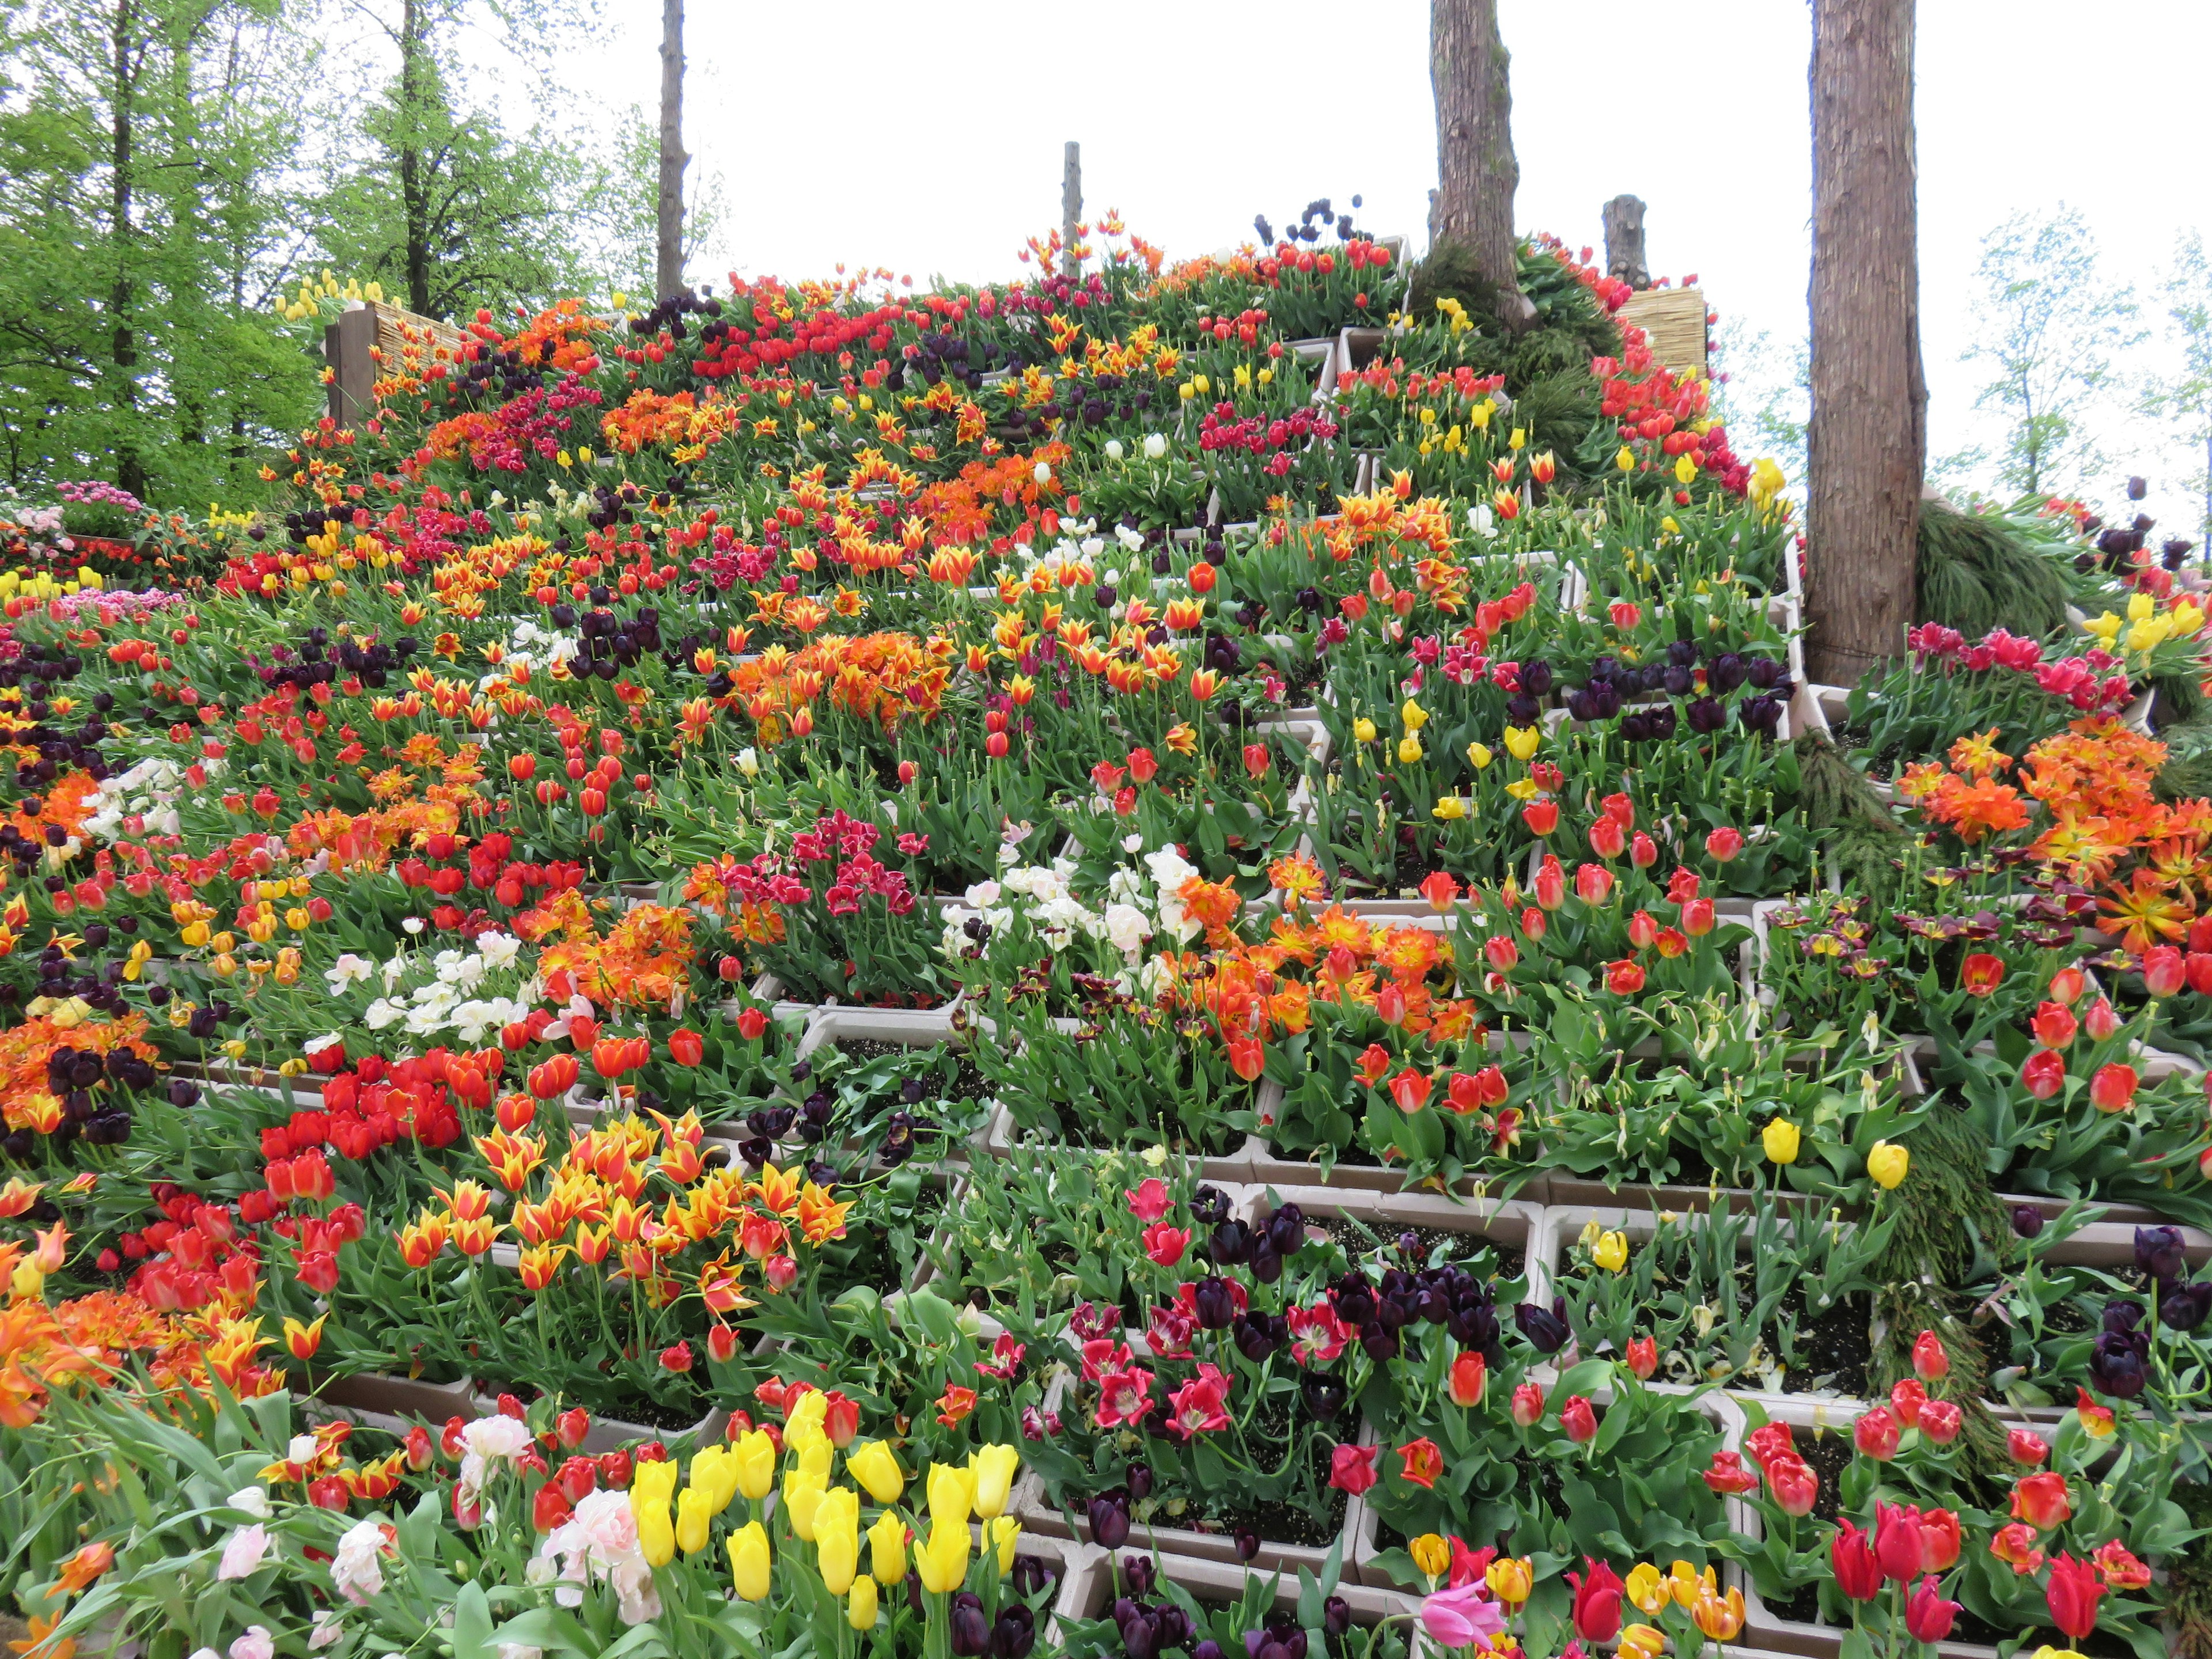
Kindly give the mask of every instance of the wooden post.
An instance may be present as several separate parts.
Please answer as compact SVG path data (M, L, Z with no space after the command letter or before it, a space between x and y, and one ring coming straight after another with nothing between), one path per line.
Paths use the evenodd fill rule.
M377 340L376 311L369 306L347 311L325 330L325 354L333 371L328 393L329 418L343 428L356 427L373 412L375 369L370 349Z
M1062 258L1062 274L1073 282L1079 276L1080 261L1076 253L1077 228L1081 214L1081 174L1079 142L1067 140L1065 148L1063 186Z
M1497 0L1431 0L1431 73L1435 106L1439 184L1431 200L1431 249L1455 243L1470 256L1476 270L1495 291L1496 315L1511 333L1521 333L1534 325L1536 311L1520 289L1513 214L1519 171L1511 138L1509 57L1498 29Z
M1650 287L1650 281L1645 250L1644 217L1647 204L1632 194L1622 194L1604 204L1602 217L1607 273L1640 291Z
M1913 72L1916 0L1814 0L1812 76L1813 203L1810 301L1812 407L1808 434L1806 647L1812 680L1850 686L1902 655L1916 607L1917 530L1923 472L1925 391L1918 337Z
M684 220L683 176L690 158L683 148L681 132L684 64L684 0L663 0L662 77L656 222L656 298L667 298L684 291Z

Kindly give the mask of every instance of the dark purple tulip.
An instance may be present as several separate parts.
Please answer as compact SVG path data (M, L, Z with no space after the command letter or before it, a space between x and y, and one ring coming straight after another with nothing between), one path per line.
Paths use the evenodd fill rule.
M1124 1626L1133 1619L1141 1616L1143 1610L1138 1601L1129 1595L1116 1598L1109 1609L1109 1614L1117 1626ZM1130 1561L1134 1562L1142 1558L1131 1557Z
M1234 1324L1233 1339L1240 1352L1255 1364L1264 1363L1276 1349L1277 1343L1264 1316L1239 1316Z
M1651 741L1654 736L1649 713L1640 711L1626 716L1622 720L1619 728L1620 736L1625 742L1634 744Z
M1200 1641L1191 1649L1191 1659L1225 1659L1223 1650L1218 1643L1209 1638Z
M1697 648L1694 641L1686 639L1676 639L1668 643L1666 653L1668 665L1686 670L1694 667L1697 658Z
M1238 1529L1233 1535L1234 1545L1239 1561L1249 1563L1255 1558L1260 1547L1260 1540L1256 1533L1249 1529Z
M2180 1230L2170 1225L2136 1228L2134 1237L2134 1255L2138 1269L2153 1279L2176 1279L2186 1270Z
M2139 476L2131 476L2126 482L2126 495L2130 501L2140 501L2145 498L2148 488L2146 480Z
M1506 714L1509 724L1525 726L1534 725L1542 711L1537 697L1524 692L1513 694L1506 702Z
M1364 1325L1372 1318L1376 1304L1371 1287L1363 1279L1352 1277L1349 1284L1340 1285L1335 1291L1334 1301L1337 1314L1346 1323L1355 1326Z
M200 1097L200 1088L195 1082L184 1079L172 1079L168 1090L168 1097L173 1105L181 1109L189 1108L196 1104Z
M1130 1519L1126 1502L1113 1494L1091 1498L1087 1508L1094 1543L1105 1549L1117 1548L1127 1540L1130 1527Z
M1352 1625L1352 1613L1347 1601L1340 1596L1331 1595L1325 1600L1323 1606L1323 1627L1325 1633L1334 1640L1341 1638L1348 1633Z
M2033 1239L2039 1236L2045 1227L2046 1219L2042 1210L2034 1204L2021 1204L2013 1206L2011 1212L2011 1224L2016 1235L2022 1239Z
M1720 731L1726 722L1726 711L1716 699L1709 696L1697 699L1688 705L1686 714L1687 722L1692 731L1701 735L1710 735Z
M1773 689L1782 677L1782 665L1771 659L1755 656L1746 659L1749 682L1754 687L1762 690Z
M1199 1281L1194 1290L1194 1304L1200 1327L1212 1331L1227 1328L1235 1315L1235 1300L1229 1283L1215 1274Z
M2199 1328L2212 1312L2212 1280L2160 1287L2158 1308L2160 1321L2170 1329L2185 1332Z
M990 1650L993 1635L992 1626L983 1610L980 1598L971 1592L961 1591L952 1596L950 1607L951 1652L960 1659L980 1659Z
M1141 1614L1129 1620L1120 1627L1123 1648L1127 1659L1153 1659L1159 1650L1158 1631L1152 1618Z
M2136 1333L2142 1322L2144 1310L2140 1303L2130 1298L2116 1298L2107 1303L2101 1316L2101 1330L2105 1334L2118 1337L2130 1336Z
M1522 665L1519 678L1522 689L1531 696L1541 697L1551 689L1554 678L1552 665L1546 660L1540 659Z
M1565 1316L1565 1298L1556 1298L1549 1310L1536 1303L1525 1301L1516 1304L1513 1313L1516 1328L1537 1351L1547 1355L1553 1354L1565 1346L1572 1332Z
M2119 1399L2132 1399L2141 1395L2148 1382L2142 1358L2124 1339L2100 1338L2093 1348L2089 1364L2091 1377L2099 1392Z
M1002 1609L992 1627L990 1650L994 1659L1026 1659L1035 1644L1036 1626L1034 1612L1026 1605L1013 1603Z
M1566 700L1566 709L1573 719L1581 722L1594 721L1600 718L1596 696L1591 690L1584 689L1570 693Z
M1344 1383L1334 1376L1308 1370L1300 1374L1300 1388L1302 1401L1309 1415L1322 1422L1332 1421L1342 1408L1347 1394Z
M1157 1576L1154 1559L1149 1555L1132 1554L1124 1558L1121 1565L1123 1579L1130 1587L1132 1594L1140 1597L1149 1595L1154 1588Z
M1725 653L1714 659L1708 668L1708 684L1719 694L1725 695L1741 686L1747 677L1748 670L1743 659L1735 653Z
M1678 721L1677 709L1670 703L1649 710L1645 717L1649 724L1651 738L1655 741L1669 741L1676 735Z
M1665 669L1661 684L1665 691L1674 696L1686 696L1692 689L1694 682L1692 674L1688 668L1669 664Z
M1249 1266L1255 1279L1261 1284L1273 1284L1280 1278L1283 1266L1282 1254L1268 1235L1263 1232L1254 1238L1249 1248Z
M1362 1329L1359 1339L1363 1348L1376 1363L1383 1363L1397 1357L1400 1351L1399 1340L1395 1333L1380 1323L1370 1323Z
M1040 1557L1026 1553L1016 1555L1011 1581L1017 1595L1026 1598L1034 1595L1053 1582L1054 1576L1054 1569Z
M1131 1502L1141 1503L1150 1497L1154 1488L1155 1473L1147 1463L1136 1462L1129 1465L1125 1473L1125 1485Z
M1285 1258L1293 1255L1306 1243L1305 1224L1302 1211L1297 1204L1286 1204L1273 1212L1265 1224L1266 1236L1275 1249Z
M1164 1649L1179 1649L1187 1645L1191 1632L1188 1616L1182 1608L1170 1603L1164 1603L1152 1609L1152 1613L1160 1646Z
M1251 1231L1241 1219L1231 1218L1220 1222L1214 1229L1210 1242L1210 1252L1213 1261L1223 1266L1240 1265L1249 1260L1251 1246Z

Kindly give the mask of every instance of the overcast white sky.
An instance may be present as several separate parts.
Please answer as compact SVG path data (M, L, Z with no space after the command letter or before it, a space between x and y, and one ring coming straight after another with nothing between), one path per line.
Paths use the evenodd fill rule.
M1261 210L1279 224L1315 195L1364 196L1363 228L1423 236L1435 161L1425 0L1307 1L1125 0L1103 7L869 0L776 7L690 0L687 143L702 170L721 175L732 222L691 274L822 274L840 260L969 278L1013 274L1022 240L1057 222L1063 141L1082 142L1087 210L1118 207L1139 232L1180 256L1238 241ZM1653 271L1699 276L1715 309L1784 343L1803 334L1808 263L1809 10L1800 0L1500 0L1512 76L1520 227L1596 245L1602 201L1626 190L1645 199ZM1958 362L1972 337L1968 299L1980 237L2010 214L2072 204L2087 214L2114 276L2153 288L2183 228L2212 228L2204 134L2205 66L2212 62L2212 0L1920 0L1917 70L1922 277L1932 455L1987 438L1971 406L1979 372ZM612 27L586 70L593 97L652 107L657 99L659 7L649 0L606 0ZM2160 493L2177 517L2183 456L2166 457Z

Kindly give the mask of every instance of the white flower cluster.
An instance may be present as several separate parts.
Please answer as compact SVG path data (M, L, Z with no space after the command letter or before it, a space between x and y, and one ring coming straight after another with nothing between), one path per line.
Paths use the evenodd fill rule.
M577 1503L570 1518L545 1535L526 1570L526 1581L533 1585L555 1584L555 1601L567 1608L581 1606L586 1587L595 1580L607 1583L616 1594L618 1614L625 1625L636 1626L659 1616L662 1609L652 1569L643 1556L628 1492L602 1487Z
M143 817L146 832L166 835L180 834L181 823L175 803L188 791L184 768L165 756L155 756L142 760L120 775L101 781L97 792L97 805L85 820L88 831L105 842L113 842L121 832L124 820L135 816ZM228 761L217 757L200 762L210 783L228 770Z
M324 974L332 998L343 997L353 986L380 979L381 991L362 1016L362 1024L374 1032L400 1025L410 1036L428 1037L450 1029L464 1044L473 1046L502 1026L524 1019L540 997L535 979L523 982L509 995L479 995L488 975L514 973L522 946L512 935L493 929L477 936L472 950L447 949L427 959L431 977L401 994L402 983L425 966L423 957L400 952L380 965L352 952L341 955Z
M1125 863L1109 875L1102 903L1086 903L1073 889L1079 866L1074 860L1060 856L1048 864L1016 865L997 880L975 884L964 892L963 903L946 907L940 950L956 962L973 942L965 929L969 921L979 920L990 927L994 939L1021 928L1057 954L1079 939L1105 943L1121 957L1121 987L1127 993L1152 988L1152 965L1146 961L1148 944L1164 936L1182 945L1202 933L1202 925L1188 915L1176 893L1184 882L1199 872L1170 846L1142 854L1142 870ZM1132 834L1124 843L1125 853L1139 854L1142 838Z

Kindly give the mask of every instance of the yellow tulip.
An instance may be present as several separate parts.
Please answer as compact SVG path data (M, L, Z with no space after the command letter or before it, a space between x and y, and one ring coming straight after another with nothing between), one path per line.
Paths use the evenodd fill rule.
M933 1522L939 1526L964 1526L975 1508L975 1480L970 1471L957 1465L932 1464L927 1477L927 1506Z
M1409 1542L1408 1550L1416 1568L1425 1577L1432 1581L1443 1576L1449 1568L1451 1558L1450 1545L1443 1536L1434 1533L1426 1533L1415 1537Z
M1019 1449L1011 1444L991 1444L982 1447L970 1455L969 1468L974 1481L974 1511L978 1516L987 1519L997 1517L1004 1511L1013 1479L1020 1466Z
M1741 1589L1731 1587L1724 1598L1710 1590L1701 1595L1691 1609L1692 1620L1701 1632L1717 1643L1734 1639L1744 1626L1745 1609Z
M1515 760L1525 762L1534 755L1540 743L1540 732L1537 726L1509 726L1504 729L1504 741L1509 753Z
M1401 738L1396 750L1397 758L1400 763L1410 765L1419 761L1422 757L1422 747L1418 738L1409 735Z
M1509 438L1509 448L1517 451L1526 447L1527 439L1525 428L1516 428L1511 430Z
M915 1565L926 1591L934 1594L948 1593L961 1589L966 1577L970 1543L969 1532L964 1518L957 1522L936 1521L926 1546L915 1553Z
M833 1595L842 1596L852 1585L857 1569L860 1543L858 1494L853 1488L839 1486L826 1492L816 1507L812 1528L817 1551L817 1565L824 1584Z
M896 1503L903 1492L905 1481L896 1458L885 1443L875 1439L855 1447L847 1456L847 1470L879 1505Z
M769 1593L772 1565L769 1537L762 1524L757 1520L733 1532L726 1541L734 1589L738 1595L746 1601L759 1601Z
M794 1535L808 1542L815 1540L814 1524L819 1505L826 1494L826 1483L819 1477L802 1469L787 1474L782 1489L783 1504Z
M1619 1273L1625 1267L1628 1255L1628 1244L1625 1233L1618 1231L1602 1232L1595 1243L1593 1252L1594 1261L1598 1267L1609 1273Z
M1638 1624L1626 1626L1619 1633L1618 1651L1622 1659L1659 1659L1666 1647L1666 1637L1658 1628L1647 1625Z
M1408 697L1400 711L1401 723L1408 732L1419 732L1430 717L1427 712L1422 709L1415 700Z
M1469 743L1466 751L1468 761L1478 770L1486 769L1492 763L1493 755L1489 747L1477 741Z
M826 1484L832 1468L834 1449L825 1435L818 1431L799 1451L795 1463L787 1462L787 1478L793 1469L811 1479L817 1479Z
M696 1484L686 1488L678 1498L674 1532L676 1544L686 1555L695 1554L707 1547L714 1511L711 1492Z
M1642 1562L1634 1565L1625 1581L1625 1591L1632 1603L1645 1614L1656 1616L1672 1600L1668 1580L1652 1563Z
M873 1629L878 1616L878 1595L875 1578L862 1576L854 1582L848 1601L848 1621L851 1628L858 1632L866 1632Z
M630 1496L641 1552L650 1566L665 1566L675 1554L676 1540L669 1507L679 1472L673 1462L646 1462L635 1465Z
M987 1543L996 1549L999 1571L1002 1576L1011 1573L1018 1546L1022 1528L1018 1519L1010 1516L1001 1516L990 1521L984 1532Z
M788 1407L784 1431L784 1441L787 1450L802 1450L816 1440L826 1438L823 1427L826 1416L827 1395L818 1389L810 1389Z
M871 1570L874 1577L888 1587L902 1582L907 1573L906 1554L908 1527L897 1514L886 1510L870 1530Z
M755 1503L766 1498L775 1485L776 1452L773 1438L763 1430L754 1430L743 1434L732 1448L727 1462L734 1471L737 1491Z
M1533 1589L1533 1561L1528 1558L1499 1558L1493 1560L1486 1571L1486 1582L1493 1595L1510 1606L1517 1606L1528 1599Z
M1441 822L1455 822L1465 816L1465 805L1457 796L1446 796L1438 799L1431 808L1431 816Z
M1686 486L1695 480L1698 471L1697 464L1686 451L1679 457L1674 471L1679 483Z
M1353 736L1357 741L1363 743L1374 741L1377 734L1377 727L1373 720L1365 717L1360 717L1354 721L1352 728Z
M1800 1151L1801 1133L1796 1126L1783 1117L1778 1116L1770 1121L1762 1133L1762 1143L1766 1157L1775 1164L1788 1165L1796 1161Z
M1686 1611L1692 1608L1701 1595L1717 1593L1717 1583L1712 1568L1706 1568L1702 1576L1688 1561L1678 1559L1672 1565L1668 1577L1668 1588L1674 1601Z
M1623 444L1618 451L1615 459L1615 465L1618 470L1625 473L1634 470L1636 463L1633 453L1626 444Z
M1906 1149L1887 1141L1877 1141L1867 1156L1867 1167L1869 1176L1885 1190L1894 1189L1905 1178L1910 1168L1910 1155Z

